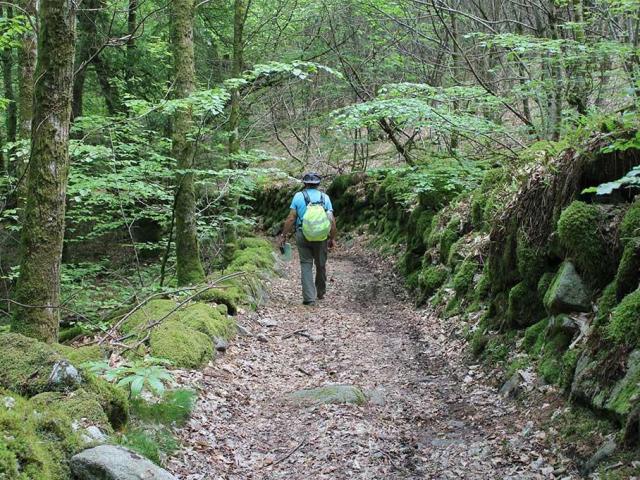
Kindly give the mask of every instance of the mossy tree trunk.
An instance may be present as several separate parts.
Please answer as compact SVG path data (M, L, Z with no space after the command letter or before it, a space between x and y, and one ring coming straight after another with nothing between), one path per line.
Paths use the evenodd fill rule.
M28 174L27 199L22 232L22 256L15 298L18 304L12 323L12 330L45 341L52 342L56 340L59 326L60 271L64 231L65 199L69 166L69 135L75 42L75 13L76 3L70 0L41 0L37 61L34 90L33 126L31 144L31 156Z
M29 29L23 35L19 51L19 69L20 73L18 82L17 127L17 135L19 140L27 140L31 138L33 106L34 75L36 66L37 40L35 30ZM23 209L26 197L27 177L26 173L27 163L19 157L16 172L19 183L17 189L18 208ZM25 0L22 6L24 13L30 16L34 25L37 21L37 0Z
M188 285L204 281L204 271L200 260L197 236L196 211L196 203L194 183L194 174L190 171L194 166L195 148L190 136L193 126L192 111L190 106L182 106L174 113L172 139L172 155L176 159L178 167L175 206L177 276L179 285ZM195 71L193 33L194 5L193 0L174 0L172 4L172 38L175 81L174 85L175 99L187 98L195 89Z
M6 130L7 136L6 140L9 142L15 142L17 137L17 110L13 85L13 68L14 62L13 55L13 51L11 47L5 47L2 53L2 62L4 85L4 98L8 101L5 118L6 122ZM3 14L9 19L13 18L13 8L9 6L5 6Z
M234 19L233 44L232 77L236 78L240 77L244 68L244 29L247 13L247 0L234 0ZM239 152L240 148L240 137L239 133L240 113L240 91L237 89L232 92L229 122L228 126L229 134L229 153L233 155ZM233 157L230 157L230 168L235 168Z

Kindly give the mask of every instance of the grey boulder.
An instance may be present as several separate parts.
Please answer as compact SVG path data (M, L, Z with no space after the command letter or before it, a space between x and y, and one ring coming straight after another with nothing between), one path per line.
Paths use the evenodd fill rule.
M565 261L560 267L544 297L544 305L551 315L555 315L563 313L578 312L591 312L590 292L577 272L573 264L569 261Z
M102 445L84 451L72 457L71 462L71 468L73 473L78 480L177 480L173 475L136 453L120 446L108 445Z

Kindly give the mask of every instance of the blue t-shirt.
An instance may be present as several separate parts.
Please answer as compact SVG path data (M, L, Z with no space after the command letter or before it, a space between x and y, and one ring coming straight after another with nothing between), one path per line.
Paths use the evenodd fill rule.
M307 207L303 192L299 192L295 194L291 203L290 209L295 209L297 214L297 226L301 225ZM322 194L324 197L324 204L326 211L333 211L331 201L328 195L316 189L306 189L310 199L311 203L320 202Z

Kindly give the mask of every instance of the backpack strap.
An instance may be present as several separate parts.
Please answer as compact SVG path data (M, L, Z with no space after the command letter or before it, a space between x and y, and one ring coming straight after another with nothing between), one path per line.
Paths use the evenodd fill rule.
M306 205L308 206L311 202L310 196L306 190L303 190L302 192L305 202Z

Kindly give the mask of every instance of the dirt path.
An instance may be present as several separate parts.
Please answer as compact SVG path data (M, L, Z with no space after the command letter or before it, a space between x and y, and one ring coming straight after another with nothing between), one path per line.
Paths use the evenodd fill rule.
M465 363L464 343L453 334L452 325L412 307L386 268L356 247L330 258L330 291L318 307L311 308L300 305L299 272L296 260L285 266L284 276L271 281L269 303L256 314L240 316L240 322L255 335L238 337L227 352L203 372L188 379L201 389L201 397L190 424L180 432L186 446L168 465L182 479L381 479L458 478L481 479L512 478L574 478L551 466L559 463L545 447L544 433L526 425L529 419L511 402L505 401L489 386L479 366ZM378 392L385 404L301 406L287 402L287 394L296 390L330 384L350 384Z

